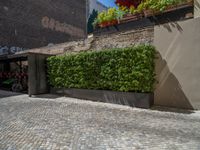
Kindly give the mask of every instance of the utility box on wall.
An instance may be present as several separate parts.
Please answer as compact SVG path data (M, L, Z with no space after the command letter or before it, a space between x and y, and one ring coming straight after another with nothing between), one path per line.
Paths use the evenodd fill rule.
M13 53L27 49L34 48L42 47L51 44L55 44L73 40L82 39L86 37L86 0L50 0L19 0L15 1L11 0L1 0L0 3L0 53L2 54Z

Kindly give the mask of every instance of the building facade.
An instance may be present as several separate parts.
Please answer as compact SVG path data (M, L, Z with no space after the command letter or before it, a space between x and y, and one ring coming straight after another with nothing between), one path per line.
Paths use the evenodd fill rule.
M65 42L73 40L82 39L86 37L87 18L86 13L86 0L55 0L31 0L27 1L23 0L19 0L15 1L11 0L1 0L0 3L0 54L11 54L28 49L36 48L46 46L50 44L56 44Z

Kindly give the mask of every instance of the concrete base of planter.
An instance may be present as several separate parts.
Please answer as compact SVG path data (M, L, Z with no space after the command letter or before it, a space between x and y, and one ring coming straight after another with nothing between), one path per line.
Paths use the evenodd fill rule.
M66 95L67 96L76 98L89 100L101 102L112 103L117 104L126 105L134 107L143 108L147 109L151 107L152 106L154 102L154 98L153 93L142 93L124 92L107 91L103 90L95 90L77 89L58 89L52 88L51 91L51 93L56 94Z

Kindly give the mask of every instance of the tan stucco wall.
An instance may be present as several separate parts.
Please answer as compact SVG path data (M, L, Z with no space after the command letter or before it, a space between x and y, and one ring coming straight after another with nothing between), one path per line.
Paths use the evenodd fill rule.
M200 0L194 0L194 16L195 18L200 17Z
M180 22L162 25L160 26L155 26L154 31L154 43L159 53L158 55L159 59L156 62L156 70L158 83L156 87L155 94L155 104L158 105L191 109L200 109L200 18L192 19Z

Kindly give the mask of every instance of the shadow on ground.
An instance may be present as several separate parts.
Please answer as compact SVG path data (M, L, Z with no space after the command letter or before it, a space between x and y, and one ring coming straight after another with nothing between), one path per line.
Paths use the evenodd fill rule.
M21 95L25 94L23 93L17 93L9 91L1 90L0 91L0 99L3 98L16 96Z
M40 98L51 99L55 99L60 97L62 96L51 94L43 94L39 95L33 95L30 97L35 98Z
M153 110L155 110L163 112L171 112L185 114L191 114L196 112L194 110L182 109L174 108L170 107L172 108L166 107L158 106L154 106L150 109Z

